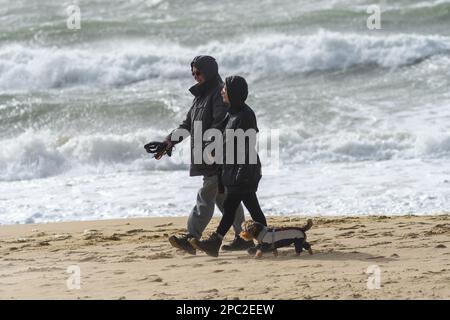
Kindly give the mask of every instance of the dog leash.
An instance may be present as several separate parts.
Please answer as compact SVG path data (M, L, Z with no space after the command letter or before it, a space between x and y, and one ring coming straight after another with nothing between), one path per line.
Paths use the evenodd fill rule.
M162 142L150 142L144 146L145 149L148 153L153 154L155 159L157 160L161 159L166 153L171 158L173 147L169 148L168 149L166 144Z

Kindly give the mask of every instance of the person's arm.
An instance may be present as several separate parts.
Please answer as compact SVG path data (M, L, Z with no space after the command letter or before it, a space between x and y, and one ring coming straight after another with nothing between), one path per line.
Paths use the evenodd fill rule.
M251 138L245 138L244 147L245 148L244 153L244 164L237 164L236 181L238 184L245 183L245 180L248 179L248 168L250 160L250 148L255 148L257 145L250 145L250 142L256 143L256 136L253 142ZM256 122L256 117L251 113L245 112L237 125L237 129L241 129L245 132L250 129L254 129L257 134L258 130ZM237 149L236 152L237 155Z
M193 106L189 109L184 121L179 125L177 129L174 130L165 138L164 143L168 144L168 148L172 147L176 144L180 142L185 138L184 135L180 135L180 138L176 140L172 140L172 135L178 130L182 130L186 132L187 131L190 135L191 127L191 113Z
M203 145L204 150L210 147L208 146L213 143L217 137L217 134L209 131L211 129L215 129L220 131L220 136L222 136L226 126L228 119L228 106L224 104L223 100L220 94L215 94L212 98L210 109L211 121L209 126L208 131L211 132L211 135L205 135ZM211 150L209 155L208 153L208 162L212 164L216 161L216 156L215 149Z

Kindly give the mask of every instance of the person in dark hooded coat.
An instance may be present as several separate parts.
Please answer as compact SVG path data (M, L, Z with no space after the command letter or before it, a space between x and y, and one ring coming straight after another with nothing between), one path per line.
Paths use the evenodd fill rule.
M227 113L228 106L224 104L221 94L223 82L218 72L218 65L215 59L210 56L203 55L195 57L191 63L191 72L197 83L189 89L194 97L192 105L188 112L184 121L173 131L166 138L164 142L169 148L183 140L182 134L173 134L182 131L189 132L191 139L191 157L190 176L203 176L203 186L198 190L197 202L190 214L187 224L187 234L173 235L169 238L169 242L175 247L191 254L197 253L188 240L194 238L200 239L203 232L213 216L215 203L223 214L223 206L225 195L218 190L219 164L206 164L202 156L201 163L194 163L194 136L199 129L198 124L202 125L201 133L202 137L206 130L220 127ZM253 241L246 241L240 238L241 224L244 220L244 214L242 206L236 206L236 217L233 225L235 232L235 239L228 245L223 245L223 250L245 250L254 246ZM200 151L205 148L202 144ZM177 136L182 136L178 140Z
M267 226L266 219L260 207L256 193L259 182L262 176L260 159L256 152L256 134L258 130L255 113L245 102L248 95L248 85L244 78L237 76L226 77L225 85L222 91L222 95L223 99L230 107L226 120L223 122L224 140L234 139L232 146L234 150L232 159L228 159L226 155L224 163L222 167L222 182L225 188L224 213L219 225L214 233L207 240L191 239L190 242L195 248L203 251L211 256L217 257L223 238L231 227L235 218L236 209L242 201L250 213L253 220ZM235 135L230 133L236 133L240 128L244 132L255 135L254 139L250 138L244 138L245 143L240 145L236 142ZM245 161L238 161L239 156ZM225 149L229 146L226 142Z

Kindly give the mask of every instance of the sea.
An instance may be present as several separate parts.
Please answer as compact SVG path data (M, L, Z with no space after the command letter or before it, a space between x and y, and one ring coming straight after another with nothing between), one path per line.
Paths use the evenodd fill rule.
M14 224L138 217L188 216L195 203L197 190L202 184L202 177L189 177L189 142L179 144L171 157L155 160L142 148L147 142L162 139L184 119L193 99L188 90L194 83L189 64L196 55L210 55L216 58L221 76L242 75L249 83L248 103L255 112L260 130L277 133L278 170L266 170L270 161L263 161L263 175L258 192L261 207L267 216L430 215L450 212L450 0L415 1L411 0L251 0L245 1L181 0L0 0L0 224Z

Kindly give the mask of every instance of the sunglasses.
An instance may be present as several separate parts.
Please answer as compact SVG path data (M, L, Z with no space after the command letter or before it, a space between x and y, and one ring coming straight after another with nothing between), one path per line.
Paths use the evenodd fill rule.
M200 71L196 71L194 72L193 70L192 75L193 76L200 76L202 73Z

